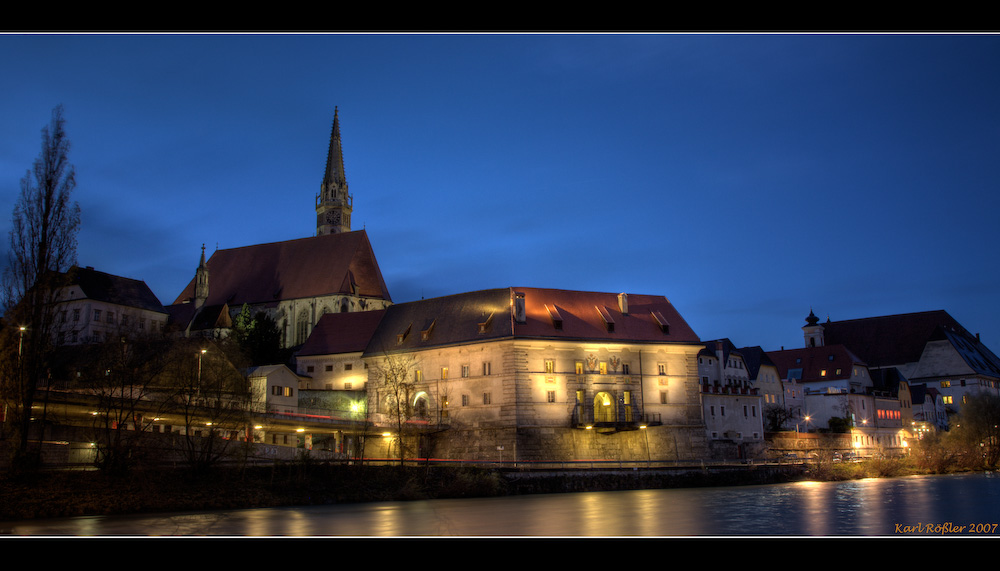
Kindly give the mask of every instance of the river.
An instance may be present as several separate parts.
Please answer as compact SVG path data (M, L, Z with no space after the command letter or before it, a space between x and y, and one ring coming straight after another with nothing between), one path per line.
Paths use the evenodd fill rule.
M1000 519L1000 474L964 474L859 480L844 482L806 482L759 486L531 495L511 497L417 501L124 516L101 516L0 523L0 533L9 536L145 536L426 537L609 537L860 536L998 536Z

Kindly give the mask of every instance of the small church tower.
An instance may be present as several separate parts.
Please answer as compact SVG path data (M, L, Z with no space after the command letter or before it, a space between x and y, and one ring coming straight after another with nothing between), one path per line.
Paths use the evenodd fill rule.
M200 308L204 304L208 297L209 291L209 274L205 257L205 247L203 243L199 266L196 271L195 284L195 297L194 295L195 306Z
M809 315L806 319L806 325L802 328L803 330L806 347L819 347L824 345L824 327L819 324L819 319L811 309Z
M317 228L317 235L351 232L352 197L349 193L344 170L339 123L336 107L332 130L325 173L320 193L316 198Z

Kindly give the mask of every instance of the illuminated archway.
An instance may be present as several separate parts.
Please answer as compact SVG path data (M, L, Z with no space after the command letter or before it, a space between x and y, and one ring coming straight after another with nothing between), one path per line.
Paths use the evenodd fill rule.
M413 416L419 419L426 419L429 417L431 408L429 396L426 392L420 391L415 396L412 404Z
M596 394L594 400L594 421L597 423L610 423L616 421L615 399L610 393L601 391Z

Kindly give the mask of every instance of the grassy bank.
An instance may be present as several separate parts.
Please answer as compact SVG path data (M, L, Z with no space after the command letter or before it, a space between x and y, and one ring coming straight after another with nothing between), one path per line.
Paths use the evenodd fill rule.
M720 470L654 471L632 470L596 472L507 472L484 468L352 466L291 463L242 470L216 469L200 476L184 470L137 471L117 477L94 471L56 471L0 478L0 521L79 516L237 509L442 498L483 497L525 494L768 484L804 479L834 481L874 477L891 477L923 473L901 458L855 463L818 463L795 467L749 467Z
M552 493L773 483L802 477L800 471L749 469L721 471L666 472L662 471L582 472L551 473L509 472L480 468L436 467L365 467L288 463L271 467L240 470L217 469L203 476L180 470L137 471L116 477L93 471L41 472L33 475L0 479L0 521L73 516L230 509L444 498L483 497L539 493Z

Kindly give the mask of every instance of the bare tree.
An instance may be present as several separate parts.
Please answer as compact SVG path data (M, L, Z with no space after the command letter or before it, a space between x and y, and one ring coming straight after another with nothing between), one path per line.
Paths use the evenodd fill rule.
M183 340L178 342L170 360L170 371L162 379L168 411L179 415L183 424L182 451L194 472L204 472L225 459L244 459L252 444L253 400L251 384L239 360L239 352L225 341L213 342L206 340Z
M411 399L414 395L414 377L418 369L416 358L408 353L395 353L385 352L373 369L378 388L376 396L379 410L384 412L396 432L391 438L395 446L401 466L404 462L407 450L412 449L412 444L407 438L409 430L408 422L413 415Z
M21 192L13 212L8 264L3 281L3 301L7 324L17 335L7 335L9 355L16 355L16 374L4 380L3 398L7 401L18 433L15 461L30 460L28 447L31 412L39 385L46 377L48 356L52 343L53 301L67 270L76 262L76 238L80 220L80 207L69 199L75 184L75 172L68 159L70 144L64 128L65 122L60 105L54 109L50 125L42 129L42 148L39 156L21 182Z
M159 333L131 334L121 330L118 335L109 337L104 343L88 346L94 354L87 385L97 400L97 409L94 418L96 465L106 472L123 473L142 461L150 451L149 432L157 416L163 412L165 403L162 399L156 399L153 390L155 379L162 374L167 364L171 340Z

